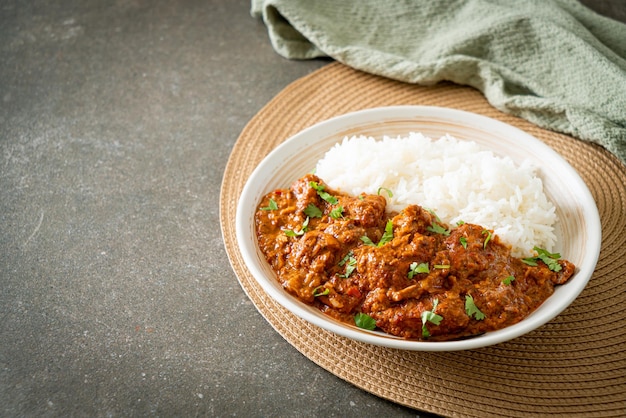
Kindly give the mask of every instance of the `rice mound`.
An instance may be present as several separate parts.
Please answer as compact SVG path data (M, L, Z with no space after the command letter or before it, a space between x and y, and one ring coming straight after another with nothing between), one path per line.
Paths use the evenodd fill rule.
M416 204L434 211L442 221L452 226L461 221L477 224L494 230L501 240L511 246L513 255L519 257L532 256L534 245L551 251L556 241L554 226L557 221L555 208L544 193L542 181L528 160L517 166L509 157L500 157L470 141L459 140L449 135L433 140L419 133L411 133L404 137L384 137L380 140L364 136L347 137L328 151L316 165L316 174L334 189L353 195L362 193L375 194L382 188L390 190L393 196L383 191L390 211L400 211L409 204Z

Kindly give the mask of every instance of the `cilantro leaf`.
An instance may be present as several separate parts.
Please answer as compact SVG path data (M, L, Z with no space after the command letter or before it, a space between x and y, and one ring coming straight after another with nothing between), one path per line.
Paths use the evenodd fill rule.
M356 269L356 258L351 258L346 265L346 271L344 274L340 274L339 277L344 277L342 278L347 279Z
M439 234L446 236L450 236L450 231L446 229L440 225L436 223L432 223L429 227L426 228L427 231Z
M442 223L441 219L438 216L434 210L426 208L423 209L427 210L433 217L434 215L435 219L438 223Z
M308 216L314 218L318 218L322 217L323 213L318 207L313 204L310 204L305 208L304 213Z
M334 219L338 219L342 217L343 217L343 208L342 206L338 206L334 208L333 208L330 213L330 217Z
M376 327L376 322L373 318L368 315L360 312L356 314L354 318L356 326L360 328L370 330L374 330Z
M310 219L308 216L303 223L300 230L299 231L291 230L285 230L285 234L290 237L292 237L304 235L304 233L308 230L308 226Z
M379 187L379 189L377 191L377 195L380 195L383 190L387 192L389 198L393 197L393 194L391 190L387 188L383 187Z
M543 256L545 256L554 259L558 259L562 256L561 255L560 253L551 253L546 250L535 246L533 249L538 253L540 257Z
M369 246L373 246L380 247L385 244L389 242L393 239L393 224L392 220L388 220L385 227L385 231L377 245L367 236L363 236L360 238L362 242Z
M464 237L460 237L460 239L459 240L464 249L467 249L467 239Z
M375 247L376 245L370 238L366 236L363 236L360 238L362 242L369 246L373 246Z
M429 273L429 268L428 263L421 263L413 262L409 267L408 278L411 279L417 274L422 273Z
M313 296L315 297L328 295L330 292L330 290L322 285L320 285L313 290Z
M471 295L467 294L465 300L465 308L466 314L471 318L473 315L476 320L482 320L485 318L485 314L481 312L475 304L473 297Z
M317 193L322 199L333 205L338 203L338 201L335 197L324 191L325 187L313 181L310 181L309 184Z
M437 307L438 303L438 299L435 299L433 305L432 309L429 311L423 311L421 315L422 323L422 337L427 338L431 335L426 326L427 322L433 323L435 325L439 325L443 317L439 315L434 313Z
M338 264L339 266L343 266L350 258L354 256L354 255L352 251L349 251L342 259Z
M260 210L268 211L273 210L277 210L278 208L277 203L271 198L270 197L268 206L264 207L261 207Z
M533 249L539 254L535 257L531 257L522 259L522 261L528 265L533 266L537 266L537 261L540 260L546 264L550 270L556 272L561 271L562 267L558 262L558 259L562 256L558 253L551 253L544 249L535 246Z
M491 239L492 237L492 233L488 230L486 230L486 229L482 231L483 236L484 235L488 235L487 236L483 244L483 249L486 249L486 247L488 243Z
M534 246L534 250L538 252L538 258L542 261L548 266L550 270L557 272L562 269L561 265L556 261L562 256L558 253L550 253L544 249L539 248Z
M346 269L344 274L340 275L339 276L339 277L346 278L350 276L354 271L356 268L357 261L352 251L349 251L342 259L338 264L338 266L342 266L346 265Z
M393 224L392 220L388 220L385 227L385 231L378 244L377 244L379 247L392 240L393 238Z
M531 258L526 258L522 259L523 262L528 265L533 266L533 267L538 265L536 261L537 261L537 257L529 257Z
M515 279L516 278L512 275L511 275L503 279L502 283L505 285L510 285Z

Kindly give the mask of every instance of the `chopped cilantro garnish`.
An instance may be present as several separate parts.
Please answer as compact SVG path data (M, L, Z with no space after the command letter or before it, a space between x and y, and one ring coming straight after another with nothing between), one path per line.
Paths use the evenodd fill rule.
M436 223L432 223L429 227L426 228L427 231L439 234L446 236L450 236L450 231L446 229L440 225Z
M487 235L483 244L483 249L486 249L486 247L488 243L491 239L492 237L492 233L488 230L484 229L482 232L483 235Z
M265 207L261 207L260 210L268 211L271 210L277 210L278 208L277 203L271 198L270 197L268 206Z
M346 269L344 274L338 276L343 278L347 278L353 273L356 268L357 262L356 258L352 257L350 257L345 264L346 265Z
M379 247L392 240L393 238L393 224L392 220L388 220L385 227L385 231L381 239L378 244Z
M328 295L330 292L330 290L322 285L320 285L313 290L313 296L315 297Z
M428 263L421 263L413 262L409 267L408 278L411 279L417 274L422 273L429 273L429 268Z
M338 264L338 266L342 266L346 265L346 270L344 274L340 275L339 276L339 277L346 278L350 276L356 268L357 261L352 251L349 251L342 259Z
M459 220L456 224L457 226L461 226L465 224L465 221L461 220Z
M334 208L333 208L330 213L330 217L334 219L338 219L342 217L343 217L343 208L342 206L338 206Z
M313 181L310 181L309 184L317 193L322 199L333 205L338 203L338 201L335 197L324 191L325 187Z
M512 275L511 275L503 279L502 283L505 285L510 285L515 279L516 278Z
M434 210L426 208L423 209L427 210L432 216L434 216L436 221L440 223L442 223L441 219L438 216Z
M393 197L393 194L391 190L387 188L381 187L377 190L377 194L380 195L381 193L381 191L386 191L389 198Z
M551 253L541 248L534 246L533 250L537 252L538 255L535 257L526 258L522 259L523 262L531 266L537 266L537 261L540 260L546 264L550 270L556 272L561 271L562 267L558 262L558 259L562 256L558 253Z
M356 314L354 318L356 326L360 328L370 330L374 330L376 327L376 322L373 318L366 314L361 312L360 312Z
M476 320L482 320L486 317L485 316L478 308L475 304L474 301L473 297L471 295L467 294L465 298L465 308L466 314L471 318L473 315Z
M322 217L323 213L318 207L313 204L309 204L305 209L304 212L306 215L312 218L318 218Z
M376 245L370 238L366 236L363 236L360 238L362 242L369 246L376 246Z
M393 224L392 220L388 220L385 227L385 231L382 236L380 241L376 245L368 236L362 236L360 239L367 245L380 247L385 244L389 242L393 239Z
M305 221L303 223L300 230L299 231L291 230L285 230L285 234L290 237L300 236L304 234L307 230L310 219L308 216Z
M354 257L354 255L352 251L349 251L342 259L338 264L339 266L343 266L345 263L349 261L349 259Z
M435 299L433 305L432 309L429 311L423 311L421 315L422 323L422 337L427 338L431 335L426 326L427 322L431 322L435 325L439 325L443 317L439 315L434 313L437 307L438 303L438 299Z
M460 237L460 239L459 240L464 249L467 249L467 239L464 237Z

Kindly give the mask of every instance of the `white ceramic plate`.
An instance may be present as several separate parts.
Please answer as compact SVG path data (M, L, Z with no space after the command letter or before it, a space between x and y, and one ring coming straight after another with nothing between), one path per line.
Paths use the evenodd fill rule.
M540 327L561 313L583 290L595 269L601 245L601 225L596 205L587 187L575 170L557 153L538 139L514 127L496 120L468 112L445 108L417 106L397 106L370 109L342 115L317 124L291 137L271 152L254 170L243 189L236 213L236 234L243 258L252 275L266 292L281 305L296 315L322 328L348 338L377 345L400 349L430 351L447 351L479 348L510 340ZM471 140L501 156L509 156L518 164L525 159L532 159L539 168L539 176L543 179L546 196L556 205L559 222L556 229L558 243L553 250L578 266L575 275L565 284L557 287L553 295L528 317L512 326L465 340L438 342L416 341L401 339L381 332L364 330L337 321L325 315L315 308L301 302L283 290L258 247L254 227L254 213L262 197L273 189L288 188L293 181L310 172L329 149L346 136L363 135L375 137L405 135L411 132L420 132L434 140L448 133L460 140Z

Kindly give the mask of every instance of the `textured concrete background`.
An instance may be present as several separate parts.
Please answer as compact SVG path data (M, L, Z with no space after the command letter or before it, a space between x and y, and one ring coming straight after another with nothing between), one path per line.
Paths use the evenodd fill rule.
M0 416L296 416L414 416L418 413L370 395L316 366L283 340L258 313L239 286L223 248L218 215L219 188L228 154L242 129L261 107L289 83L329 62L325 60L303 62L282 60L270 47L264 24L250 17L248 0L23 1L5 0L0 5ZM626 3L619 1L585 2L602 13L626 22Z

